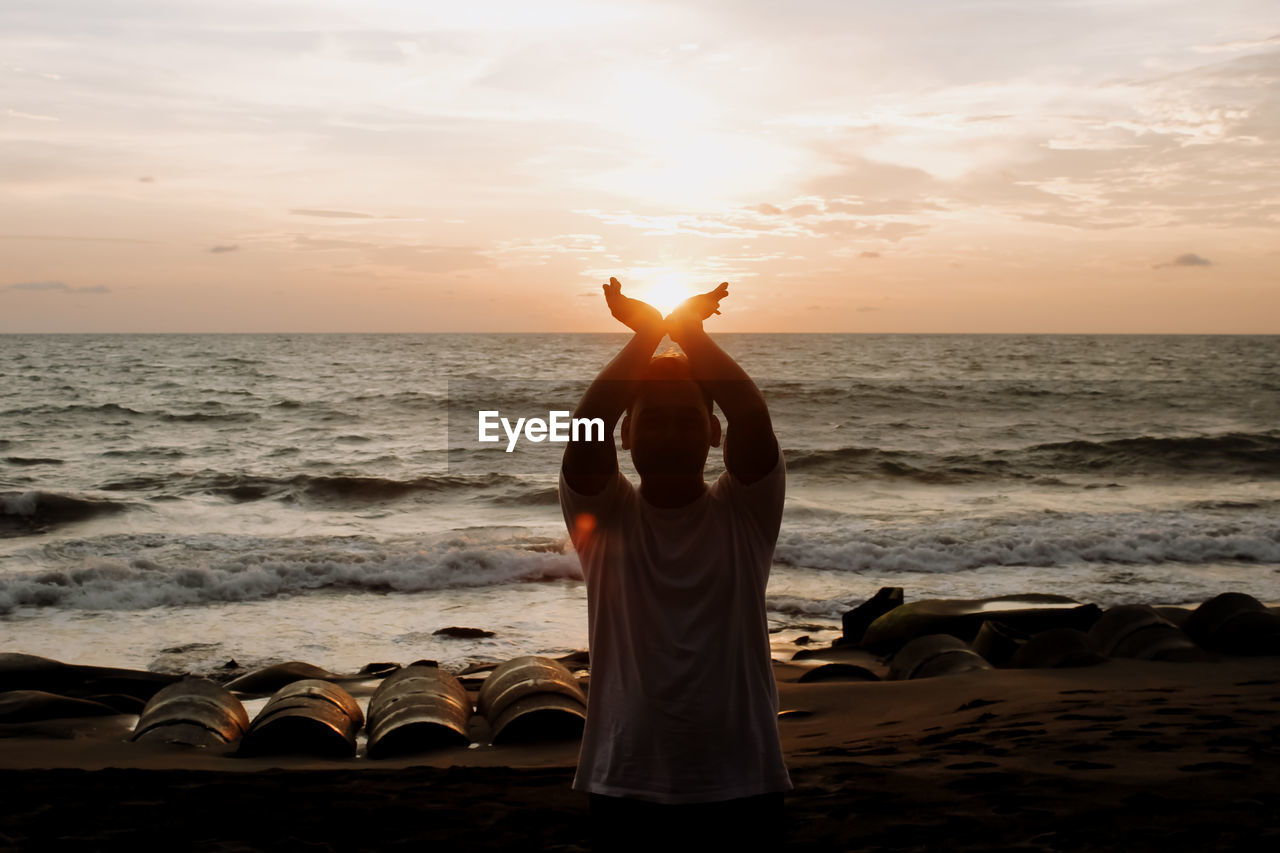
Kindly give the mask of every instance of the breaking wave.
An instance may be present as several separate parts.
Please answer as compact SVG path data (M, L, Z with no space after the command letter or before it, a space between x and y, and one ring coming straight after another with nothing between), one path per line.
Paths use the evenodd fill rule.
M461 536L438 542L386 544L362 537L283 540L231 536L167 537L156 535L121 535L48 546L45 554L75 565L71 568L0 576L0 615L22 608L63 608L85 610L138 610L161 606L189 606L223 602L255 601L325 591L343 590L386 594L507 584L582 579L578 561L563 541L528 538L504 542Z

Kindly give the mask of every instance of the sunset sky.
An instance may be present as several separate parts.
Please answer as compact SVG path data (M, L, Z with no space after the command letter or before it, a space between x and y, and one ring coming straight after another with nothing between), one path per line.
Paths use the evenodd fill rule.
M714 330L882 332L1179 332L1280 333L1280 4L1272 0L1000 0L737 2L435 2L431 0L6 0L0 7L0 331L613 331L598 285L615 274L632 294L732 285Z

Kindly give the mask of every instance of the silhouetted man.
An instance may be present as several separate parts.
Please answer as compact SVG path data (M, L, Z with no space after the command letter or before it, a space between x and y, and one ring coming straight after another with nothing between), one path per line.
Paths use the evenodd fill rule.
M771 666L765 592L783 508L785 469L765 401L750 377L703 331L702 321L716 313L728 283L688 300L665 319L646 303L623 296L616 278L603 287L612 314L636 333L585 392L573 416L605 419L607 440L571 442L565 451L560 480L560 503L584 572L588 594L591 677L587 718L574 788L589 793L597 849L670 849L741 844L750 849L780 841L784 791L791 787L778 739L776 689ZM725 414L724 474L710 487L703 478L708 449L721 444L721 427L712 410L713 400ZM612 432L620 417L623 449L629 449L641 482L638 490L619 472ZM667 333L685 352L652 356Z

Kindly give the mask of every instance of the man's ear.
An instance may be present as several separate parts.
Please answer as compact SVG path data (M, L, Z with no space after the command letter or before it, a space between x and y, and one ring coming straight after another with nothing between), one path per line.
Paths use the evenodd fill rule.
M622 449L626 450L630 450L630 440L629 436L630 428L630 415L629 411L623 418L621 425L621 441Z
M711 426L711 439L710 446L717 447L721 446L722 436L722 432L721 423L714 413L709 414Z

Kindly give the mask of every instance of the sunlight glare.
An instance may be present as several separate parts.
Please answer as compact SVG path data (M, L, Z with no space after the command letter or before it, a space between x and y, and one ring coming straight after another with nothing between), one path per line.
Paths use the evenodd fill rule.
M675 273L663 273L641 290L638 298L656 308L665 316L677 307L680 303L693 294L682 276Z

